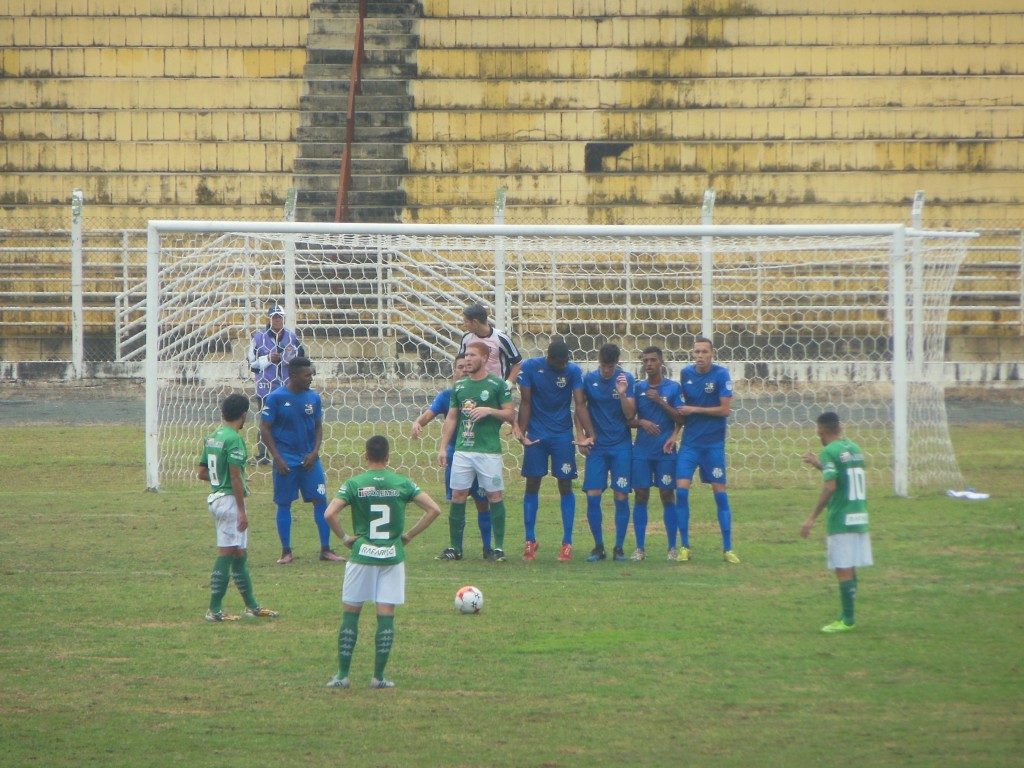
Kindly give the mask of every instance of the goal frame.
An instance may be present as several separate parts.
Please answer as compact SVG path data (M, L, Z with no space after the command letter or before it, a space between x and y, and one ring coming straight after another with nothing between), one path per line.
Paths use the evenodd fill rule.
M889 238L889 275L892 336L891 382L893 387L893 492L901 497L909 494L908 385L927 376L922 355L923 326L919 250L913 246L923 238L975 238L978 233L934 231L911 228L901 224L771 225L626 225L380 224L150 220L147 229L147 268L145 316L145 422L146 486L152 491L160 487L159 361L160 259L161 234L170 233L301 235L384 235L466 237L503 237L674 238L702 238L701 271L708 277L714 265L714 238L790 237L795 238L860 236ZM705 305L701 318L702 335L713 338L715 318ZM503 259L495 259L495 291L504 284ZM506 325L504 297L496 302L496 325ZM285 247L284 274L294 273L294 254ZM293 311L295 299L286 277L285 302L288 313ZM908 318L908 282L913 311Z

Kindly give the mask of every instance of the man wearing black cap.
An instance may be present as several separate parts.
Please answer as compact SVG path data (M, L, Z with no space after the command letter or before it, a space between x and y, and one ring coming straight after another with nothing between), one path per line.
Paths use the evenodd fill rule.
M268 313L269 325L254 334L247 353L247 358L250 369L255 375L255 390L256 408L262 412L266 398L271 392L285 384L289 375L289 362L296 357L306 357L306 350L295 333L285 327L285 311L280 305L272 305ZM257 464L270 464L265 445L260 441L257 446Z

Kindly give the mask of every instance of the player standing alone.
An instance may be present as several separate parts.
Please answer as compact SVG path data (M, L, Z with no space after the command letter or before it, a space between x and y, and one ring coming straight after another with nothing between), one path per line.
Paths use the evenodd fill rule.
M702 481L712 486L723 543L723 557L726 562L737 564L741 561L732 550L731 533L732 516L726 489L726 471L725 438L732 397L732 381L727 369L714 363L714 348L710 339L699 337L695 340L692 352L694 364L685 367L680 375L683 403L676 411L684 418L684 429L681 447L678 454L676 476L676 499L681 541L678 560L689 561L689 518L690 514L689 493L694 473L699 466Z
M359 616L364 602L375 602L377 611L374 672L369 687L376 689L394 688L396 684L383 676L394 640L395 607L405 603L405 546L430 525L440 514L439 506L411 480L388 469L390 443L384 436L374 436L367 440L364 457L368 469L345 483L327 509L325 517L331 529L353 551L346 565L342 593L343 613L338 635L339 672L327 683L327 688L350 688L349 672L358 634ZM406 504L410 501L424 510L424 515L408 532L404 532ZM353 536L346 535L338 516L346 506L351 507Z
M838 415L833 412L825 412L816 419L817 433L823 447L819 458L809 451L803 458L804 462L822 471L824 483L815 507L801 528L801 536L807 539L819 514L827 505L827 558L828 568L835 571L839 588L842 613L841 618L821 628L824 633L836 633L852 630L855 624L854 605L857 586L857 567L873 565L868 519L864 454L857 444L842 436L842 429Z
M207 504L215 523L218 553L211 576L211 599L205 619L212 622L234 620L239 617L223 613L222 602L232 578L246 605L245 615L249 617L277 617L277 612L261 607L255 597L250 573L247 564L247 541L248 521L245 503L248 490L245 474L248 452L240 432L246 421L250 405L249 399L240 393L226 397L221 406L223 425L204 440L203 450L198 460L197 474L199 479L210 483L211 491L207 498Z
M265 402L260 425L260 435L273 459L273 477L274 499L277 509L276 523L282 546L282 555L277 564L290 564L293 558L290 540L291 524L291 506L301 491L303 501L312 503L321 546L320 561L338 561L343 560L329 548L330 529L324 519L327 503L325 474L319 459L319 450L323 439L321 397L310 388L315 371L311 361L304 357L295 357L290 364L290 374L287 384L270 393Z

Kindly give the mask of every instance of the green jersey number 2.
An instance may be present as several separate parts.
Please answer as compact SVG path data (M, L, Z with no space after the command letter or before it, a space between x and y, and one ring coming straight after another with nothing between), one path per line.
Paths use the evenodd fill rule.
M864 469L859 467L851 467L846 469L848 489L848 501L866 501L866 478Z
M373 539L389 539L391 534L378 530L382 527L387 525L390 521L390 514L391 510L389 506L385 504L371 504L370 509L371 513L380 516L372 520L368 538Z

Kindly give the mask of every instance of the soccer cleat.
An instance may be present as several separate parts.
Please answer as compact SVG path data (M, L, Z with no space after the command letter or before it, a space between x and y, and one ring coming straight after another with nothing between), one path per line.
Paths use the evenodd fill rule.
M688 562L691 560L691 556L690 549L686 546L678 548L678 562Z
M335 689L339 688L343 689L347 689L351 687L350 679L348 677L340 678L336 675L326 683L326 688Z
M642 561L646 559L646 554L644 549L637 548L630 558L633 561Z
M506 562L506 555L502 549L495 549L491 551L491 560L494 562Z
M839 619L822 627L821 632L830 634L846 632L854 630L855 624L847 624L841 619Z
M613 550L613 561L620 562L625 562L626 558L622 547L615 547Z
M441 552L435 559L445 561L456 561L462 559L462 553L452 547L448 547Z
M244 614L247 618L277 618L280 614L276 611L257 606L258 607L252 608L246 607Z
M319 556L319 560L321 561L344 562L345 558L336 554L333 550L329 549L322 549Z
M236 615L228 614L223 611L219 611L215 612L211 610L208 610L205 615L205 620L209 622L237 621L240 617Z
M396 687L394 680L371 678L370 689L391 689Z
M535 560L538 545L537 541L533 540L532 541L528 540L525 544L523 559L524 561L531 562Z
M741 561L739 557L731 550L726 550L723 554L723 558L725 562L733 564L739 564Z
M671 562L675 562L679 560L679 550L674 547L668 550L667 557L667 561Z
M598 548L596 545L586 559L586 562L596 562L604 560L607 558L606 552L603 546Z
M483 560L486 561L493 562L495 558L494 557L494 550L490 548L486 547L483 550Z
M557 559L561 562L568 562L572 560L572 545L567 543L562 545Z
M293 556L290 550L287 550L282 553L282 556L275 562L280 565L290 564L293 560Z

